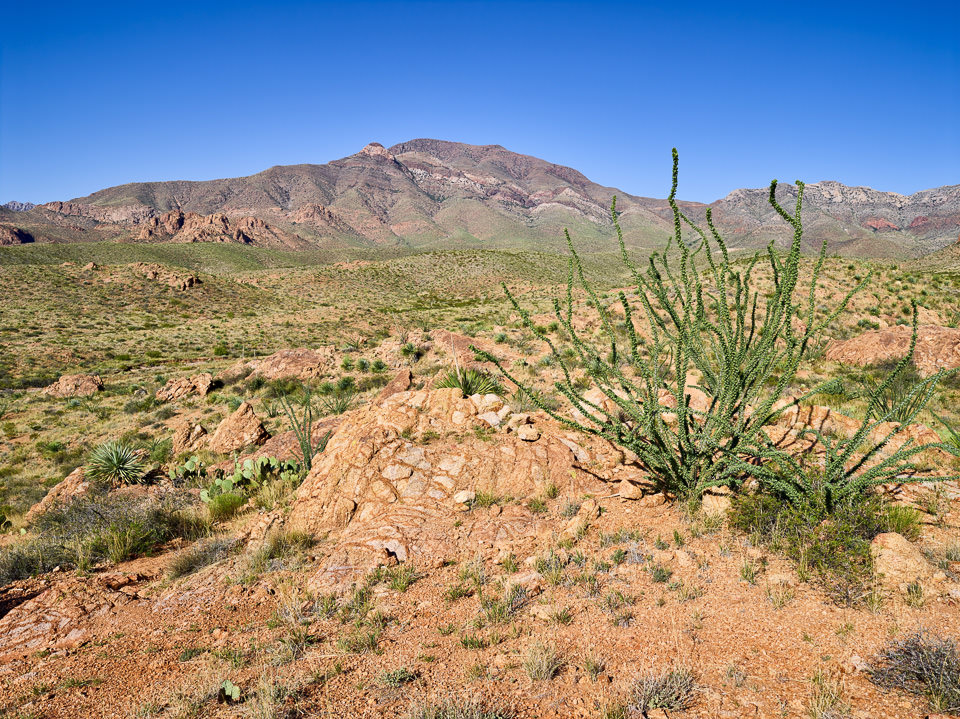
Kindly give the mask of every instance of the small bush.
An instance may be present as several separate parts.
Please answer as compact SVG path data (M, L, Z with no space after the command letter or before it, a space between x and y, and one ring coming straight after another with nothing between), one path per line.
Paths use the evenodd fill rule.
M670 670L657 673L648 673L635 680L631 688L627 708L628 716L635 717L646 716L651 709L664 709L670 711L681 711L692 707L696 689L696 681L692 672L685 668L675 668Z
M108 483L114 486L138 483L144 478L144 467L136 450L131 446L121 441L109 441L95 448L90 454L86 468L86 476L94 482Z
M408 713L408 719L511 719L513 714L491 706L482 700L472 698L468 699L458 699L450 697L441 702L411 707Z
M235 540L227 538L217 538L199 543L175 556L168 567L167 574L170 579L176 579L193 573L202 568L220 561L228 556L235 546Z
M240 495L230 492L218 495L211 498L207 506L210 517L213 522L220 522L228 520L235 516L239 510L245 503L245 498Z
M160 502L150 498L134 498L105 494L95 494L57 506L36 519L33 526L36 535L0 549L0 585L49 571L56 566L86 570L103 561L121 561L153 552L159 545L177 537L194 540L204 536L209 528L183 501L175 498Z
M881 498L871 494L837 503L829 511L820 493L812 493L802 503L792 504L768 494L741 495L734 498L730 514L730 525L752 535L756 541L766 544L774 551L784 554L796 562L801 573L815 575L835 601L846 604L856 604L868 595L873 579L873 565L869 543L876 535L889 530L892 520L902 529L907 526L905 515L884 506Z
M540 642L536 642L531 646L523 663L524 668L528 676L535 681L544 681L552 679L559 671L562 665L562 661L553 648L547 646Z
M879 655L869 673L870 680L880 686L916 695L926 696L933 711L948 714L960 713L960 653L954 640L916 633L901 640L890 643Z

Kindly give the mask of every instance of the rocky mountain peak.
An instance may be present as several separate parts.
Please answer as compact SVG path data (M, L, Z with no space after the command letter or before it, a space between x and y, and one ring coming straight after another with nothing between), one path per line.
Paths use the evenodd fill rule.
M373 142L368 144L361 150L359 154L374 157L382 157L389 160L393 160L394 157L381 143Z

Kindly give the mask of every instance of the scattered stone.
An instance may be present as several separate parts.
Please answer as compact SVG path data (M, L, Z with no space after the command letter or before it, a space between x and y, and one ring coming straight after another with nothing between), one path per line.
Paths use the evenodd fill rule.
M468 490L461 490L455 494L453 498L456 503L461 504L467 504L475 500L476 494L474 491Z
M527 424L518 426L516 433L519 439L523 441L532 442L536 441L540 439L540 432L533 425Z
M625 479L626 480L621 480L618 486L618 493L621 498L629 500L639 500L644 496L643 487L640 485Z

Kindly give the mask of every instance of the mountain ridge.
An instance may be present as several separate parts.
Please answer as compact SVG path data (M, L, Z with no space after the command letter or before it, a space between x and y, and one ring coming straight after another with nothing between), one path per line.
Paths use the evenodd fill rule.
M99 239L138 241L237 241L273 247L348 246L424 248L467 247L561 249L565 227L586 250L609 248L613 230L609 207L614 194L625 239L631 247L649 249L660 246L672 229L672 215L667 200L638 196L593 182L578 170L508 150L500 145L474 145L419 137L387 147L372 142L355 154L324 164L278 165L245 177L198 181L139 182L105 188L86 196L16 211L0 206L0 225L15 226L41 241L77 241ZM960 230L960 184L903 195L828 180L806 185L804 212L808 250L826 240L834 252L869 256L920 256L954 243ZM752 248L789 240L785 225L767 203L767 188L738 188L712 203L680 202L685 213L700 221L710 206L716 224L733 247ZM180 220L166 213L186 213L194 226L205 225L203 232L145 233L146 222L161 227ZM783 204L795 201L796 186L784 184L777 190Z

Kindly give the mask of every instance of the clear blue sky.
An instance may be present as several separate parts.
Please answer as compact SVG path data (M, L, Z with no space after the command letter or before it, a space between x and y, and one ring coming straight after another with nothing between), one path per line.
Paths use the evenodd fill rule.
M388 145L418 136L496 145L575 167L595 181L637 194L664 197L668 188L670 147L681 149L681 196L709 202L740 186L763 186L771 179L833 180L906 193L960 181L960 3L954 2L642 3L256 3L252 2L5 3L0 53L0 203L12 199L40 202L81 196L106 186L142 180L203 179L251 174L276 164L321 163L354 153L371 140Z

